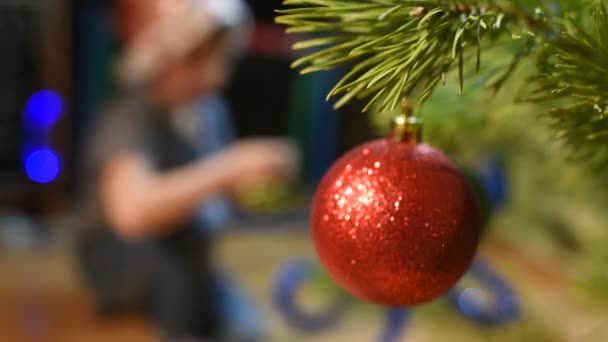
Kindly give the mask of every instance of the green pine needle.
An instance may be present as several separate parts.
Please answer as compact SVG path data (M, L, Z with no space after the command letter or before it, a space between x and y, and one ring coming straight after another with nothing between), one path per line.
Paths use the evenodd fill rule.
M334 107L339 108L354 99L368 98L369 102L364 110L393 111L404 98L417 99L419 103L427 100L440 83L445 83L446 73L457 69L459 80L459 91L462 92L470 61L474 61L474 70L479 72L484 49L492 43L501 44L514 39L521 46L512 57L504 72L494 75L489 87L497 91L509 78L522 60L531 55L538 55L539 73L531 78L536 88L529 100L546 102L548 108L556 106L549 114L557 136L569 144L576 155L590 161L600 169L608 166L608 57L608 17L602 0L595 0L597 4L590 28L567 18L570 12L585 10L588 0L569 0L551 1L566 10L564 17L555 9L549 17L541 8L531 6L542 2L530 0L497 1L459 0L285 0L276 22L287 26L287 32L304 34L303 39L293 47L298 50L312 49L308 54L292 63L304 74L348 65L349 70L328 94L328 98L338 97Z
M570 19L566 19L563 30L558 38L549 42L539 57L540 75L533 78L537 86L534 94L528 99L532 100L555 103L555 107L550 110L551 124L556 131L556 135L568 143L577 158L585 161L603 171L608 164L608 15L603 3L599 2L591 18L591 27L588 31Z
M512 15L504 12L490 0L483 5L476 4L464 6L459 1L427 0L369 0L365 1L347 0L284 0L285 9L280 10L275 22L289 26L287 32L317 34L294 45L294 49L317 49L293 63L293 67L301 67L301 74L327 70L344 65L351 65L351 69L331 91L327 97L339 97L334 107L339 108L355 98L371 98L366 110L377 104L380 110L394 110L403 98L416 96L421 103L432 94L434 89L451 69L458 68L460 77L459 88L462 93L464 81L464 65L472 51L476 59L476 70L480 69L481 53L484 38L494 38L503 33L511 34L505 25L514 19Z

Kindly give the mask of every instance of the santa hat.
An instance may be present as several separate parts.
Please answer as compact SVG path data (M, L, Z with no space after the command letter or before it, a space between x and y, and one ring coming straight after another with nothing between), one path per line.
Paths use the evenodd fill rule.
M241 0L152 0L145 3L154 7L154 20L150 20L142 30L136 34L126 47L123 57L119 63L119 75L123 82L130 84L137 84L144 83L159 72L166 63L172 62L186 55L206 40L211 40L218 32L225 31L231 51L235 56L241 53L247 48L251 29L252 19L248 6Z

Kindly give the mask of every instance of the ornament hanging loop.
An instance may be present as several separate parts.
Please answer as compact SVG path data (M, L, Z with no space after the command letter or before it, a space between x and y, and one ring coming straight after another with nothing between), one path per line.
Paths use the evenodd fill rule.
M404 99L401 104L401 114L392 120L388 138L397 142L418 143L422 142L422 122L419 117L415 116L412 102Z

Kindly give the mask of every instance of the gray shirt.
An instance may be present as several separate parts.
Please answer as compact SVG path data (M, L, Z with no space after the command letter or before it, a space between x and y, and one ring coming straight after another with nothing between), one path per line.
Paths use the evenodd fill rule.
M150 165L160 171L167 170L181 166L196 159L196 154L191 144L181 137L172 124L168 116L152 106L145 96L138 93L130 93L111 105L104 111L95 125L87 147L84 166L86 186L86 208L83 213L85 229L103 229L108 228L101 209L98 183L101 169L104 163L114 156L128 152L137 154L145 158ZM194 219L189 225L195 225Z

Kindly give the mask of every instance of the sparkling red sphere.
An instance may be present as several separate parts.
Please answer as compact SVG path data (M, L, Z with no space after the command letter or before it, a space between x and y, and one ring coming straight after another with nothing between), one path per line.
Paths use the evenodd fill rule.
M481 213L471 187L456 163L430 145L398 142L382 138L360 146L350 151L335 163L323 179L316 192L312 210L312 233L316 249L322 263L335 281L354 296L382 305L392 307L412 306L433 300L451 288L468 269L477 249L481 228Z

